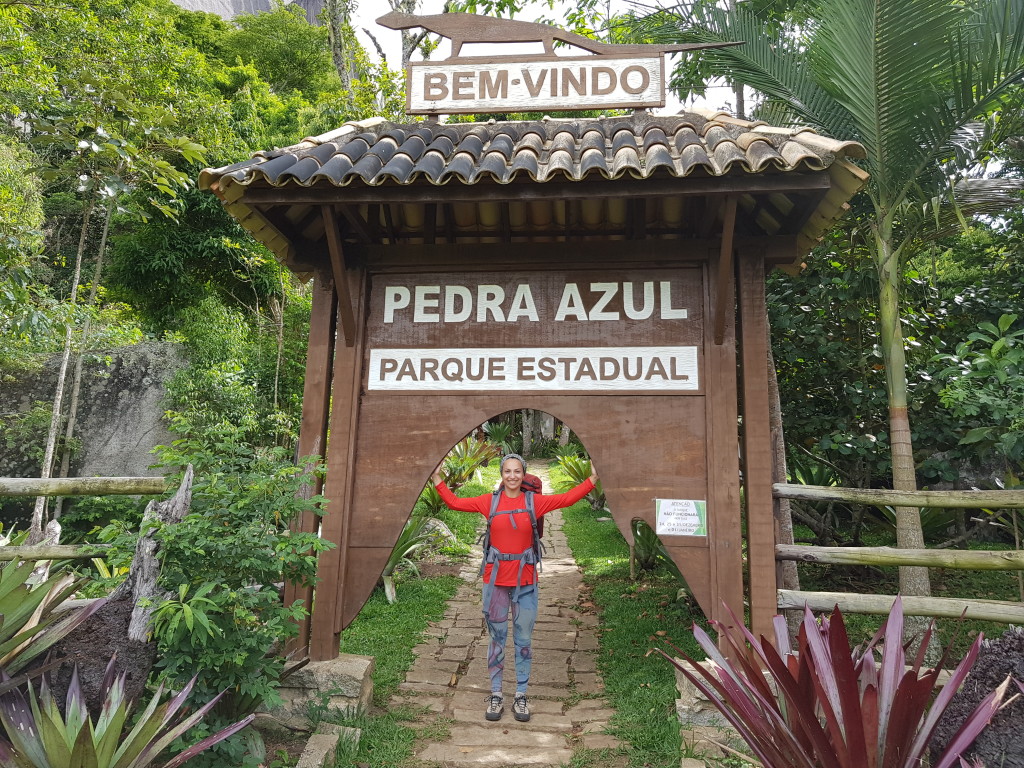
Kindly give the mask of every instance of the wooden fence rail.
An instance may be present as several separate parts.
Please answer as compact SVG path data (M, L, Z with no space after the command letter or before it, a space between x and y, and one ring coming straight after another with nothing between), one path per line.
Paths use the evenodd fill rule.
M90 545L47 545L25 546L0 546L0 561L15 561L85 559L97 557L103 557L110 545Z
M851 565L900 566L918 566L976 570L1024 570L1024 551L940 550L914 549L901 549L886 547L832 547L793 545L776 545L776 559L813 563Z
M958 618L966 611L965 619L1018 624L1024 624L1024 603L985 600L912 596L901 596L905 615L945 618ZM778 590L779 609L803 609L805 605L815 613L830 612L837 604L844 613L888 615L896 596L858 594L834 592L818 592L787 590Z
M0 496L69 496L112 495L160 495L171 489L164 477L108 477L64 478L18 478L0 477Z
M773 485L774 497L811 501L841 501L878 506L943 508L1024 508L1024 491L1012 490L970 491L898 491L886 489L865 489L778 483Z

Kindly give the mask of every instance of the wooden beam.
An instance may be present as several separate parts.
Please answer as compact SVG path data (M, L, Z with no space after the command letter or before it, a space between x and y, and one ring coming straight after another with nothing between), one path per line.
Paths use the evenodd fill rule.
M332 277L329 273L321 273L316 276L313 288L309 336L307 350L301 423L297 451L298 457L315 456L322 461L326 453L332 372L332 364L335 348L338 300ZM313 587L289 581L285 583L284 604L288 606L299 600L308 613L299 620L297 636L289 640L285 651L307 655L310 642L310 615L314 593ZM306 533L317 533L318 516L309 510L293 523L293 529ZM308 499L323 492L323 479L320 475L307 476L308 482L302 486L299 492L302 497Z
M975 491L898 491L886 489L863 489L776 483L772 486L775 497L812 501L840 501L878 506L895 506L941 508L984 508L995 509L1024 507L1024 491L1010 490Z
M246 187L240 201L250 205L305 204L385 202L392 203L445 203L517 200L579 199L680 196L700 196L747 193L791 193L832 187L828 171L763 175L742 174L701 178L661 178L539 183L529 181L506 184L482 182L470 185L453 182L439 186L430 183L374 186L352 185L341 187L330 185L307 188L287 185L279 187Z
M732 343L712 344L710 324L704 324L705 391L714 394L705 397L707 506L710 559L710 617L730 626L734 623L724 605L742 620L744 605L738 452L738 407L736 346ZM705 267L704 302L714 313L716 300L714 287L718 282L716 272L722 265L714 260ZM735 338L734 314L730 313L724 329L724 338L731 343ZM734 303L731 280L726 283L730 290L724 298L731 307Z
M356 333L357 343L350 347L338 347L333 362L330 433L324 494L328 501L327 514L321 523L321 538L336 544L336 548L320 554L318 561L318 580L311 624L310 658L315 661L332 659L338 657L342 599L345 595L344 584L347 565L355 458L355 444L358 426L359 391L363 367L362 325L364 316L363 305L367 292L365 271L344 276L352 281L347 292L356 299L356 316L360 318L360 327Z
M426 245L433 245L436 241L437 219L437 211L438 207L436 203L430 203L424 206L424 228L423 237Z
M939 618L958 618L963 614L966 619L1018 624L1024 623L1024 603L953 598L944 598L913 596L902 596L903 613L907 616L927 616ZM786 590L778 590L778 608L802 610L806 606L813 612L831 612L836 605L845 613L887 615L896 599L896 596Z
M326 237L329 251L335 291L338 299L338 313L342 333L346 346L351 347L355 342L355 322L351 298L349 294L344 255L337 222L332 205L323 205L322 209Z
M768 348L764 265L759 251L748 250L740 254L738 275L739 336L741 347L743 481L745 490L747 547L749 572L748 588L751 626L754 634L774 637L772 624L776 609L775 527L772 490L773 476L772 442L769 407Z
M392 205L387 204L383 206L383 211L385 223L385 227L389 241L393 245L398 243L397 231L395 225Z
M454 207L450 204L446 202L443 206L445 236L448 244L456 244L456 231L455 224Z
M360 240L365 243L374 243L374 238L366 222L353 205L341 205L340 210Z
M624 260L650 262L664 261L666 266L680 261L698 263L706 261L715 240L678 239L651 241L607 240L566 243L562 242L530 242L492 243L487 245L487 260L481 260L479 244L404 245L400 246L345 244L346 263L350 267L371 264L375 267L386 265L421 267L426 264L433 270L449 266L465 269L481 268L490 269L497 263L532 264L540 268L561 269L561 261L588 264L604 260L616 264ZM735 243L737 249L749 247L761 248L765 255L793 254L796 240L788 235L763 238L736 238Z
M8 478L0 477L0 497L73 496L134 495L160 495L171 489L164 477L80 477L58 478Z
M1004 571L1009 570L1024 570L1024 550L1005 551L902 549L886 547L828 547L793 545L775 545L775 556L777 560L830 564L853 565L941 567L955 569Z
M732 283L734 279L733 268L733 260L734 234L736 218L737 198L729 195L725 202L723 218L721 245L719 255L716 286L716 298L713 323L714 335L714 344L719 345L723 344L726 320L726 313L733 310L732 303L727 301Z
M104 557L106 550L110 549L110 545L85 544L87 545L46 545L24 546L0 546L0 561L28 561L51 560L86 559Z

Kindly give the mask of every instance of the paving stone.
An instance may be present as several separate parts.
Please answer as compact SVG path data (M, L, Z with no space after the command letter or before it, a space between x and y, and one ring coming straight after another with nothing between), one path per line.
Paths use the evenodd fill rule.
M569 763L573 756L572 749L481 747L456 746L448 744L431 744L418 755L419 760L430 763L438 763L448 768L468 768L481 765L497 768L508 766L559 766Z
M526 729L512 729L503 722L478 726L472 725L456 725L450 729L452 743L462 746L515 746L553 748L566 747L566 741L562 735L543 732L537 732ZM506 711L512 723L519 725Z
M568 667L578 673L593 672L597 672L596 659L595 654L585 653L576 653L571 656Z
M576 640L576 649L579 651L595 651L599 650L599 641L595 634L581 633Z
M602 697L582 699L572 707L571 712L576 712L581 713L596 710L604 710L609 709L606 700Z
M443 646L436 659L443 661L447 661L462 662L467 660L470 656L472 652L470 646L458 647L453 647Z
M439 669L435 670L425 669L418 670L412 669L406 674L406 682L411 683L421 683L447 686L451 686L457 684L457 676L450 670Z
M591 733L582 735L581 740L582 746L587 749L597 750L602 749L615 749L622 745L618 738L609 734Z
M596 673L579 673L574 675L575 688L578 693L587 693L604 691L604 683Z
M459 618L455 620L455 627L460 628L465 628L484 629L482 616L479 618Z
M602 718L602 719L582 723L576 726L579 733L604 733L608 726L609 720Z
M429 693L446 693L453 690L450 686L430 683L412 682L407 682L399 683L398 690L407 691Z
M681 758L680 768L704 768L708 765L705 761L694 758Z
M464 629L455 629L448 632L444 639L444 645L451 647L464 647L473 644L479 637L479 633L471 632Z
M442 660L432 657L419 657L413 664L409 671L420 674L437 671L445 671L450 674L456 672L459 668L461 662L453 660Z
M530 680L539 684L563 684L568 685L568 668L565 664L555 663L539 663L535 660L532 666Z
M523 723L516 721L511 712L511 700L507 699L505 703L505 713L499 723L506 728L516 728L524 730L558 733L568 733L573 730L571 721L563 715L540 714L530 701L531 718L529 722ZM475 724L475 723L491 725L484 717L484 707L482 703L480 707L475 709L455 709L453 715L457 723Z
M535 697L564 698L569 695L569 690L567 686L547 685L536 685L531 682L528 690L528 694L531 698L531 700Z

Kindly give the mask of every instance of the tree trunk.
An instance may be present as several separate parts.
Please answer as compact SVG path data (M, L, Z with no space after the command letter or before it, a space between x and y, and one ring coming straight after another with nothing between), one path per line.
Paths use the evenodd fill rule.
M568 425L563 422L559 431L558 441L558 445L565 448L568 444L572 434L572 432Z
M55 387L51 420L46 441L40 475L44 479L51 477L55 451L62 418L62 406L67 373L72 347L74 328L73 317L81 275L82 262L87 239L88 228L95 202L90 198L83 211L83 219L77 251L69 302L71 309L65 329L64 347ZM30 545L38 543L43 539L43 523L47 497L41 496L36 498L31 519L29 536L26 543Z
M553 416L545 412L538 412L540 438L544 440L553 440L555 436L555 421Z
M325 0L325 12L329 42L333 62L340 80L344 99L351 101L352 79L352 63L351 44L346 33L346 29L350 22L351 10L350 0Z
M880 333L880 344L886 371L888 395L893 488L897 490L913 491L917 488L907 404L907 388L905 350L899 311L899 295L900 281L899 254L886 234L891 225L884 221L880 225L884 230L877 233L877 266L879 279ZM895 507L897 546L901 548L923 548L924 542L919 509L914 507ZM900 593L904 595L930 595L930 582L927 568L899 568Z
M787 466L780 396L771 343L769 326L768 331L768 348L769 416L773 458L773 483L787 483ZM777 544L794 544L794 538L791 503L789 499L775 497L774 502L774 512ZM800 590L797 563L784 561L777 564L777 575L779 588Z
M533 411L529 409L524 409L521 411L522 417L522 454L524 458L529 458L531 454L533 439Z
M88 338L91 328L91 315L87 314L83 326L79 353L76 355L67 420L60 469L57 476L64 478L68 476L71 456L71 444L77 423L77 412L80 392L84 353L88 344ZM95 304L104 264L105 252L110 223L114 209L114 202L108 203L91 286L86 306L91 307ZM58 496L54 506L53 518L60 519L64 498Z

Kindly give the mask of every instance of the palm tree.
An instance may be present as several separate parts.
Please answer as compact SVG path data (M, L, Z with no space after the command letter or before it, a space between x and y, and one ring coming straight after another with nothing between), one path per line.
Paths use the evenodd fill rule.
M746 84L763 95L760 116L769 121L803 124L834 137L858 140L866 149L865 168L872 174L865 192L869 201L864 243L873 258L879 281L880 346L886 369L894 488L901 490L917 490L908 413L904 347L899 308L900 272L909 252L926 232L940 203L951 203L953 189L1018 122L1019 84L1024 75L1024 0L821 0L810 19L799 27L765 21L742 6L729 11L699 2L654 12L633 22L637 33L652 41L703 42L745 40L747 45L705 51L706 66L730 80ZM897 546L923 547L918 509L897 509ZM926 568L900 568L900 590L905 594L928 594L930 590ZM985 201L981 188L976 180L971 186L971 201Z

